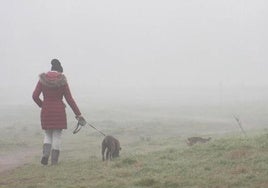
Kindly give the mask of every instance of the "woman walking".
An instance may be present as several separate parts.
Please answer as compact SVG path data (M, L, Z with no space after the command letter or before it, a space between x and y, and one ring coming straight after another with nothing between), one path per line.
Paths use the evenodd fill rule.
M67 128L67 122L65 108L66 107L63 101L63 97L64 97L76 116L76 119L83 119L83 118L79 109L71 94L65 75L63 75L63 69L59 60L53 59L51 62L51 71L44 73L40 74L39 80L33 93L32 97L35 102L41 109L41 126L44 131L43 151L43 155L40 163L47 166L49 158L51 152L51 164L54 165L58 163L59 156L60 152L60 147L62 130ZM39 98L41 93L43 94L43 100Z

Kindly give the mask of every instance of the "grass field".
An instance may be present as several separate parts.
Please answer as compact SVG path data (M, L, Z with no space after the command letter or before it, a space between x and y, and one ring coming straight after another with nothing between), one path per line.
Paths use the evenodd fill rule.
M238 114L248 135L243 135L228 109L207 106L171 108L163 107L124 106L107 108L82 109L86 114L90 114L90 118L85 116L91 123L99 129L118 138L121 142L122 150L119 158L113 161L107 162L101 162L100 146L103 136L90 127L85 127L76 135L71 134L75 124L72 113L68 111L69 130L64 131L59 166L45 166L39 165L43 135L39 123L39 113L36 108L24 106L2 107L1 120L0 157L5 160L9 156L17 156L17 160L24 160L28 162L8 171L0 172L0 187L32 188L36 187L65 188L108 187L215 187L223 188L228 187L268 187L268 131L265 127L266 118L263 114L263 107L231 109ZM211 141L205 144L197 144L191 147L186 145L185 140L191 136L213 137ZM22 153L33 149L36 154L27 156L28 160L19 158Z

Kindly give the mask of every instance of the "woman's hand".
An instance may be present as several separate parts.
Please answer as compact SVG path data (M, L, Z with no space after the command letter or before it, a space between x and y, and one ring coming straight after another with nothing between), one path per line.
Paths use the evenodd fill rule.
M80 119L78 118L83 118L83 116L81 114L74 117L78 120Z
M77 121L78 119L79 124L83 126L86 125L86 121L82 115L78 115L80 116L76 116Z

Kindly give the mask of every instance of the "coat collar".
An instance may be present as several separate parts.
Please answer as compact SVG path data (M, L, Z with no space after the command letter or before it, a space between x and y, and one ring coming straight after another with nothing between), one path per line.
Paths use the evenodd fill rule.
M57 88L63 86L67 84L67 80L65 76L61 73L53 71L50 71L46 73L43 73L39 75L40 81L43 85L48 86L46 87Z

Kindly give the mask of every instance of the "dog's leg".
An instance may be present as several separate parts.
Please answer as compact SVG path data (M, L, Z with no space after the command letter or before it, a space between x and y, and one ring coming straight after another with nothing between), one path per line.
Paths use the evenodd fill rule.
M116 148L115 143L114 141L113 144L111 146L111 155L110 159L113 159L115 156L115 152Z
M105 160L104 155L106 149L106 145L105 142L102 142L102 160L104 161Z
M107 147L106 154L106 160L109 160L110 158L111 150L108 148Z
M109 159L111 162L112 158L112 151L110 149L109 155Z
M106 150L103 150L102 155L102 160L105 161L104 155L105 151Z

